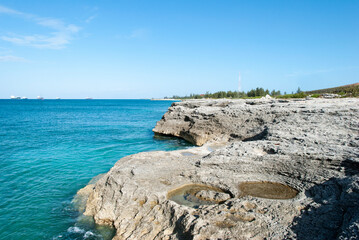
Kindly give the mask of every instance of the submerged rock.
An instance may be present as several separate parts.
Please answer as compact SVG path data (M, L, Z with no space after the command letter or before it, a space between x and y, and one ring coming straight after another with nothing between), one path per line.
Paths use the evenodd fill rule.
M128 156L122 159L92 187L85 189L90 192L87 202L85 214L93 216L97 223L113 225L117 231L114 239L333 239L353 239L358 236L359 196L359 99L315 99L308 101L279 101L272 99L259 99L257 100L223 100L189 101L173 104L154 129L156 133L182 137L202 147L169 152L146 152Z
M181 205L197 208L202 205L208 205L217 204L226 200L230 198L229 194L224 193L222 189L202 184L186 184L182 186L171 190L167 193L167 199L171 200Z
M220 203L225 201L231 198L230 194L221 192L219 192L211 190L202 190L198 192L194 195L199 199L201 199L205 201L210 201L216 203Z

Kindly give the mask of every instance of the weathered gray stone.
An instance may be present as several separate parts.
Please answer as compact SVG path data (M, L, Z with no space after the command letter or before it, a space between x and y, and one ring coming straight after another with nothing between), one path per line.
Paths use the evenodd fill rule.
M341 95L329 93L325 93L321 95L323 96L321 97L329 99L335 98L339 98L340 96Z
M354 239L359 235L359 99L318 99L299 101L267 99L257 100L223 100L189 101L174 103L154 129L156 133L182 137L202 147L169 152L146 152L128 156L122 159L92 187L86 187L91 192L87 201L85 215L92 215L97 223L113 225L118 231L114 239L329 239ZM202 184L222 190L226 193L207 190L197 192L196 195L222 199L219 204L200 206L196 209L169 200L167 194L177 188L190 183ZM253 181L274 182L290 186L299 192L294 198L283 200L261 198L243 194L239 187L240 183Z

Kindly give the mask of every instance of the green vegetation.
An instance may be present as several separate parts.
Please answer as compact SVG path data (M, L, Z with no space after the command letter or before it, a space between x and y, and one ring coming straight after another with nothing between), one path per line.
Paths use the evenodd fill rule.
M224 92L226 91L221 91L213 93L206 92L205 94L191 94L188 96L180 97L182 96L176 96L176 95L169 98L178 99L195 99L210 98L214 99L225 98L234 98L232 99L239 98L256 98L266 96L266 95L277 96L281 95L281 91L272 90L271 93L268 89L264 90L263 88L258 88L247 91L249 92L230 91ZM167 98L169 97L164 97Z
M307 91L303 92L298 86L296 93L288 94L286 92L282 95L280 91L273 90L269 91L268 89L264 90L263 88L259 88L253 89L247 92L231 91L220 91L213 93L206 92L205 94L191 94L188 96L182 96L165 97L165 99L169 98L176 99L198 99L209 98L213 99L226 98L235 99L242 98L240 99L253 98L259 98L268 95L272 97L288 99L286 98L304 98L308 96L313 98L317 98L321 97L325 93L337 94L343 97L359 97L359 83L355 84L347 85L334 88L324 89L311 91Z
M354 83L356 84L352 84L338 87L333 88L323 89L311 91L307 91L306 93L311 94L320 94L329 93L341 95L343 97L359 97L359 83ZM312 96L313 98L313 95Z
M293 94L288 94L277 96L277 98L285 98L283 99L292 98L304 98L308 96L308 94L302 91L301 91L300 87L298 87L297 92Z
M310 95L312 98L318 98L322 95L318 94L314 94Z
M277 96L277 98L285 98L283 99L292 98L304 98L308 96L309 95L303 92L299 92L301 93L289 94Z

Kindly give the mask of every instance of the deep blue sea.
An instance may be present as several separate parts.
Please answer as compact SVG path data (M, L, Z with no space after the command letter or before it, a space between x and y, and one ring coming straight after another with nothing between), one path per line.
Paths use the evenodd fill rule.
M164 150L172 150L190 147L187 143L181 140L173 138L155 138L151 130L172 103L167 101L133 100L0 100L0 239L28 240L51 239L110 239L113 229L95 225L91 219L83 218L72 202L73 198L78 190L83 187L94 177L109 170L117 160L127 155L143 151Z

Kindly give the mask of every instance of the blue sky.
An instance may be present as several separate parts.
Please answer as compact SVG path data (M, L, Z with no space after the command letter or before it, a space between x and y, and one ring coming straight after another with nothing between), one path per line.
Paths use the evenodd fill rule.
M0 0L0 98L8 98L12 95L34 98L39 95L49 98L61 97L66 98L146 98L232 90L238 90L238 75L241 74L241 90L247 91L256 87L292 92L299 87L303 90L319 89L359 82L359 1L350 0L346 1L278 1L214 1L210 0L182 1L94 1L88 0L78 1Z

